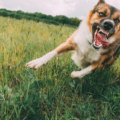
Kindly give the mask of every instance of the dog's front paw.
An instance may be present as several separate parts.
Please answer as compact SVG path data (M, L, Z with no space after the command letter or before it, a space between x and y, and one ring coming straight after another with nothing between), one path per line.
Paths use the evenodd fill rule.
M48 53L42 57L38 59L32 61L26 64L26 65L28 68L37 69L42 66L44 65L53 58L58 56L58 55L56 51L52 51Z
M85 75L80 72L82 71L74 71L71 73L71 77L74 78L81 78Z
M44 59L43 58L42 56L41 58L37 59L34 60L29 62L29 63L26 64L27 67L33 69L37 69L46 64L48 62Z
M74 70L71 74L71 77L74 78L76 77L76 72Z

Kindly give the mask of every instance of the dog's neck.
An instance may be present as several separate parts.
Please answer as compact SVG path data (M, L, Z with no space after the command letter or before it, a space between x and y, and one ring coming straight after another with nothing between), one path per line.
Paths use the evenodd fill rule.
M85 17L81 23L79 27L78 33L75 38L75 42L78 43L79 47L79 49L80 47L82 51L84 51L88 50L89 52L89 49L94 49L91 47L93 46L89 44L92 43L92 33L91 33L87 24L87 17Z
M79 27L79 33L81 33L81 34L84 38L85 39L87 43L92 43L92 33L91 33L89 28L87 24L87 22L88 16L86 16L81 23ZM84 35L85 36L83 36L83 35Z
M98 59L100 55L100 51L98 51L91 46L93 45L89 44L93 42L92 41L93 37L92 39L92 33L91 33L87 24L87 17L85 18L84 19L81 23L79 27L78 33L75 37L75 44L76 42L78 46L77 53L78 56L77 56L79 60L85 59L83 58L86 57L86 59L90 59L88 60L93 61L99 60Z

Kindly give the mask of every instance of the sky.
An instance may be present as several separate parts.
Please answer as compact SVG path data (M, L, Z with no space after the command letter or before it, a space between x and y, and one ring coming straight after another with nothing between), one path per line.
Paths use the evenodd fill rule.
M32 13L37 12L41 12L41 13L54 16L59 15L64 15L70 18L72 17L76 17L80 19L83 19L96 4L97 4L98 0L0 0L0 8L4 8L10 10L21 10L25 12L29 12ZM119 10L120 8L120 0L106 0L106 2L118 8Z

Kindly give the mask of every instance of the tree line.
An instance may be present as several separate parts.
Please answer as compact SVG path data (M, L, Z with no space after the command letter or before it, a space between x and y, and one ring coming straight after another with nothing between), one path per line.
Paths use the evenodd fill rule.
M38 22L44 22L44 23L57 25L66 24L72 26L78 26L80 23L82 21L77 18L69 18L63 15L58 15L54 17L53 16L40 13L37 12L33 13L24 12L20 10L16 11L13 11L4 9L0 9L0 16L15 18L21 20L19 19L23 19L32 20Z

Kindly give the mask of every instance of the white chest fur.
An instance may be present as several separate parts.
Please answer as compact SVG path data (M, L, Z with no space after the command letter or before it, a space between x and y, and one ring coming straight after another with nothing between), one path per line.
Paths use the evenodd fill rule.
M100 51L98 51L92 47L89 43L89 42L92 43L92 35L89 29L89 28L86 23L86 17L82 22L79 28L79 31L77 35L75 36L74 41L78 46L77 51L76 49L74 56L73 54L72 58L77 65L81 68L82 68L82 69L86 67L91 63L94 61L97 61L99 59L100 55Z

